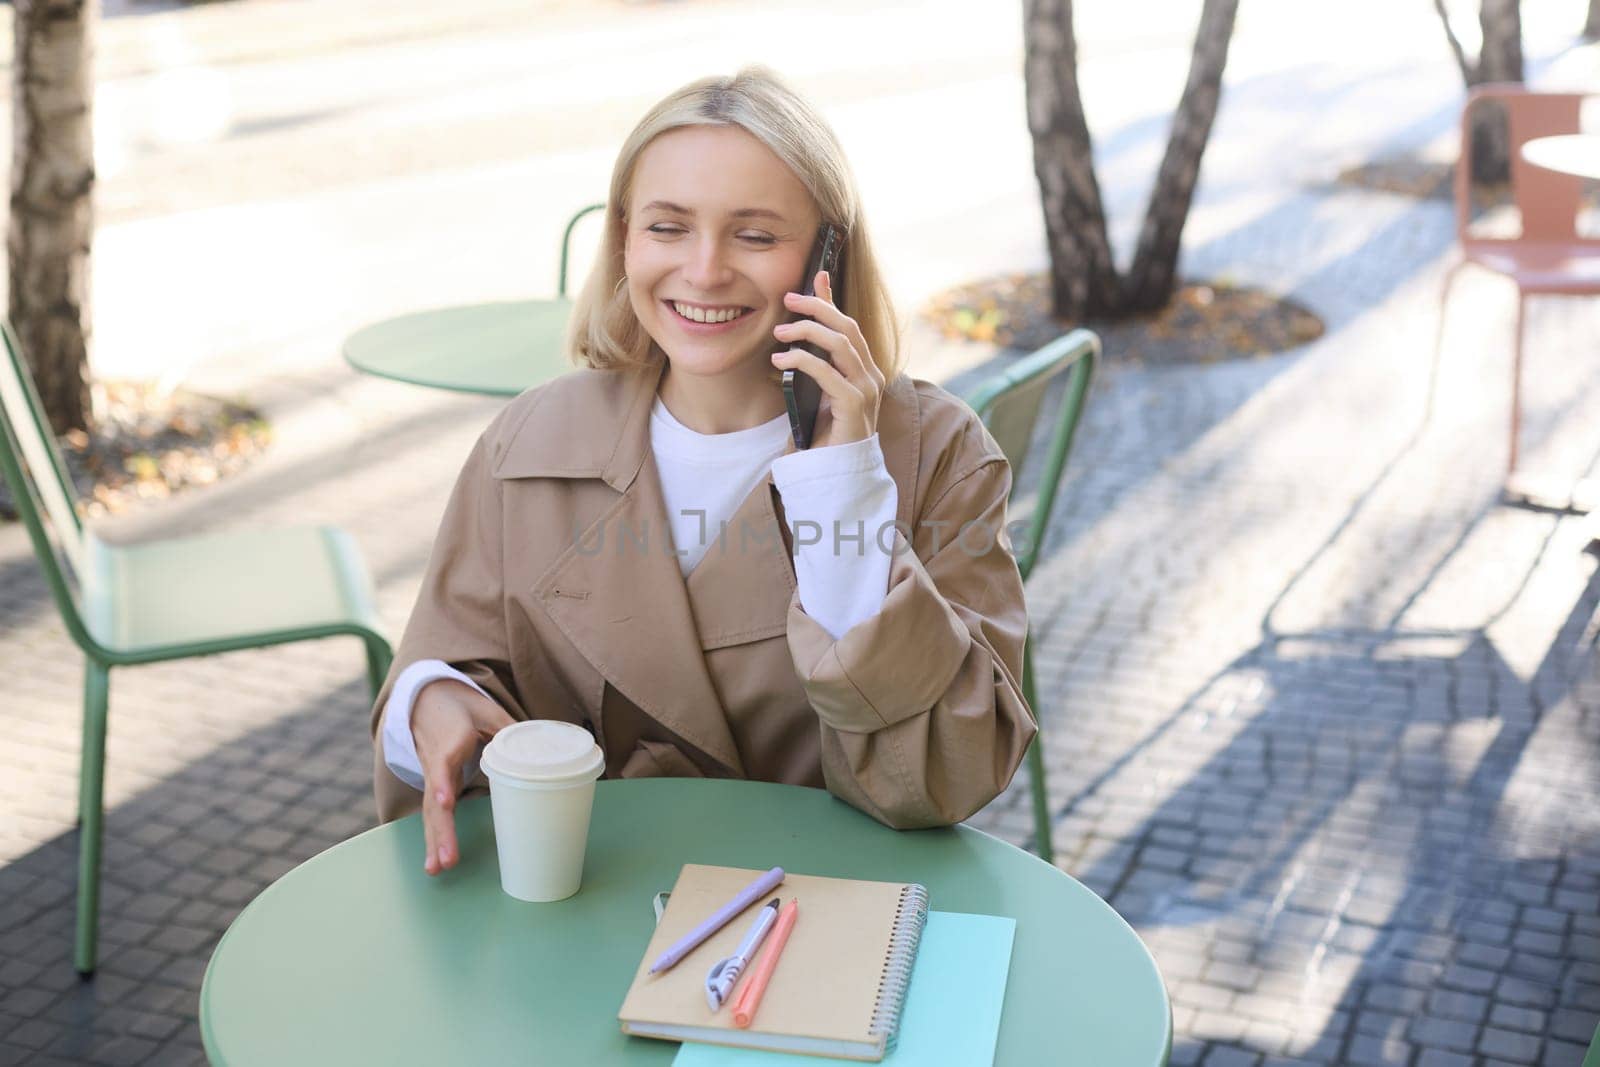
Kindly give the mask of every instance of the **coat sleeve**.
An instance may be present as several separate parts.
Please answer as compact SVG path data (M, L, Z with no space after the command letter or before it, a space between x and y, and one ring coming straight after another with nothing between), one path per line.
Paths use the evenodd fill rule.
M959 823L984 806L1009 784L1037 728L1019 687L1027 622L1021 577L1003 539L1011 475L1004 458L993 454L956 479L925 507L912 530L897 529L888 590L880 612L835 639L792 600L787 633L796 668L821 725L823 774L829 790L892 828L914 828Z
M381 723L384 709L399 675L412 663L428 659L442 660L469 677L516 719L528 718L512 680L503 595L501 483L492 476L494 425L477 442L460 472L441 521L417 599L389 673L372 710L370 727L375 747L375 789L379 819L386 822L418 810L421 795L394 775L383 760Z

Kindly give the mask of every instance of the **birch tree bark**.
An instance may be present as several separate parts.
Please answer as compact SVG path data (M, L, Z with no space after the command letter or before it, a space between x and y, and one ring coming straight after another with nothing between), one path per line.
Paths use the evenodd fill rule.
M1482 0L1480 11L1482 47L1473 84L1497 82L1522 82L1524 77L1519 0ZM1510 135L1507 115L1501 106L1478 108L1473 120L1471 165L1474 178L1480 182L1495 183L1510 180Z
M1092 144L1079 89L1072 0L1024 0L1025 80L1028 115L1051 264L1052 313L1060 319L1116 318L1161 307L1174 294L1182 233L1192 202L1202 159L1219 103L1221 83L1239 0L1204 0L1187 83L1181 97L1129 273L1125 279L1116 269L1092 156Z
M1443 26L1447 40L1467 88L1486 83L1524 81L1524 71L1519 0L1480 0L1479 19L1482 43L1477 60L1470 59L1451 24L1444 0L1434 0L1434 6ZM1473 178L1478 182L1491 183L1507 180L1509 174L1509 134L1504 108L1481 105L1474 110L1471 134L1471 164ZM1591 0L1591 19L1600 1Z
M1120 306L1119 280L1112 257L1103 205L1093 163L1092 144L1076 76L1077 59L1072 0L1024 0L1025 86L1029 127L1033 138L1035 171L1040 187L1051 268L1053 309L1056 316L1074 319L1115 314Z
M1239 0L1205 0L1195 41L1188 79L1174 117L1171 132L1124 288L1124 308L1130 312L1155 310L1165 304L1176 289L1176 270L1182 234L1220 98L1220 89Z
M99 0L14 0L13 141L8 249L10 317L32 371L55 432L88 428L90 413L88 378L89 272L95 178L91 121L93 86L92 40Z
M1477 67L1477 76L1474 84L1493 82L1521 82L1524 78L1524 69L1519 0L1482 0L1479 15L1483 43Z

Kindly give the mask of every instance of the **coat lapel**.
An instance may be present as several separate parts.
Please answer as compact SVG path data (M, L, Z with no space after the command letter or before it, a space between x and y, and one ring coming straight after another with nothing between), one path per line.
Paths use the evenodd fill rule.
M720 537L711 544L703 558L687 577L687 587L703 651L708 651L786 633L789 605L796 588L794 569L776 505L772 479L769 473L742 502Z
M536 404L496 465L496 477L596 477L617 491L616 501L580 532L534 584L533 596L571 643L624 696L657 721L742 777L744 768L721 704L707 672L696 622L672 540L658 478L648 445L648 416L662 369L658 366L648 372L578 372L611 377L599 390L573 390L575 404Z

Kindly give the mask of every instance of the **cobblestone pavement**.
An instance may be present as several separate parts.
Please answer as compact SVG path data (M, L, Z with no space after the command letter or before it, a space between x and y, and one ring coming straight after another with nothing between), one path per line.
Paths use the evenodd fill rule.
M1511 296L1488 278L1464 277L1452 299L1443 360L1430 359L1438 271L1410 272L1452 239L1447 207L1340 195L1316 205L1323 226L1361 228L1369 237L1346 264L1297 281L1297 291L1329 319L1328 337L1298 354L1225 367L1110 371L1095 395L1053 549L1032 587L1059 863L1111 901L1151 945L1174 996L1178 1063L1577 1064L1600 1015L1599 675L1595 653L1600 587L1579 519L1502 507L1504 381ZM1600 450L1600 376L1592 308L1545 305L1528 346L1536 364L1527 467L1573 475L1592 469ZM1028 811L1020 784L976 821L1015 838L1029 836ZM1305 248L1257 246L1253 270L1292 274ZM1197 251L1196 264L1229 262L1219 248Z
M1468 272L1454 288L1437 357L1438 291L1453 233L1448 205L1302 184L1281 188L1247 212L1199 211L1191 228L1187 270L1285 288L1325 317L1326 337L1292 354L1215 366L1147 369L1111 361L1098 382L1047 547L1030 588L1059 864L1110 900L1152 947L1174 998L1176 1064L1576 1065L1600 1015L1600 579L1579 518L1500 504L1512 295L1502 283ZM58 623L20 530L0 527L0 813L0 1063L203 1063L196 1020L198 986L211 950L238 910L285 870L372 824L361 651L337 639L114 674L109 751L101 972L81 985L71 970L80 661ZM285 438L257 471L109 524L113 536L150 536L266 522L334 521L354 532L374 572L385 618L403 622L447 486L494 404L361 379L328 361L272 382L278 400L322 415L279 420ZM1600 460L1600 317L1592 303L1543 301L1531 308L1525 466L1570 483ZM944 350L916 335L917 358L958 391L1007 362ZM1021 844L1032 834L1023 780L972 822ZM1394 137L1423 144L1449 126L1444 98ZM1226 139L1207 170L1214 188L1235 176Z

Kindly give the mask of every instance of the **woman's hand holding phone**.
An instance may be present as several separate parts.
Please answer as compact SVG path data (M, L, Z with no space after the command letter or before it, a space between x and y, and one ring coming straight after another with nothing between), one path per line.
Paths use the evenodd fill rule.
M865 439L875 433L885 378L873 359L858 324L834 305L830 278L825 270L817 274L814 285L815 297L792 292L785 295L786 308L809 318L777 325L773 333L782 343L811 342L830 354L832 362L800 349L783 350L772 355L773 365L782 370L794 369L815 379L824 397L816 422L812 447L844 444Z
M454 810L461 785L462 769L478 747L514 721L504 709L479 691L457 680L445 678L428 683L417 694L411 717L412 736L425 779L422 809L425 844L425 872L432 876L454 866L460 860L454 821Z

